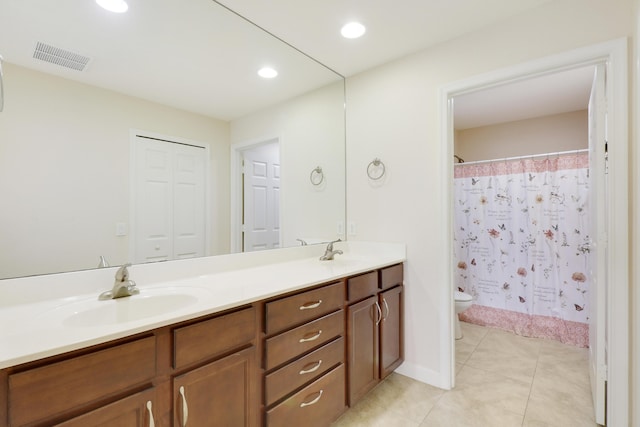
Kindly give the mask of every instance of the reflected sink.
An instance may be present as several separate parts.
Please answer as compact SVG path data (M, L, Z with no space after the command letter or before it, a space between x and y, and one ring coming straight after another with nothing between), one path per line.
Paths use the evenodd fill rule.
M74 327L89 327L102 326L125 323L173 312L195 304L200 301L202 297L208 294L208 290L201 288L192 288L172 287L169 288L141 289L140 294L127 297L103 301L99 301L96 297L62 305L39 316L36 320L57 323L61 322L63 326Z

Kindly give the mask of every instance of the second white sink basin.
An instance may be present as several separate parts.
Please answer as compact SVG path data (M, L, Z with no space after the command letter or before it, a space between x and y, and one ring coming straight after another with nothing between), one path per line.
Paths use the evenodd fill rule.
M57 323L61 323L65 326L74 327L91 327L124 323L139 320L172 312L198 303L202 297L208 294L207 290L199 288L166 287L168 288L142 289L140 294L111 300L101 301L96 298L82 300L62 305L42 314L38 320Z

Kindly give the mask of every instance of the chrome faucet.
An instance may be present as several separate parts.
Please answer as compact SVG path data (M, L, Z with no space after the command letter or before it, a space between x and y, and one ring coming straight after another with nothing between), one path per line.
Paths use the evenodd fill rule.
M126 263L118 269L115 275L115 281L112 290L103 292L99 297L99 300L105 300L131 296L139 293L140 292L134 281L129 279L129 273L127 269L132 264Z
M339 250L334 251L333 246L334 243L341 242L341 241L342 240L338 239L336 240L328 243L324 255L319 258L321 261L332 260L334 259L334 255L337 254L343 254L343 251Z

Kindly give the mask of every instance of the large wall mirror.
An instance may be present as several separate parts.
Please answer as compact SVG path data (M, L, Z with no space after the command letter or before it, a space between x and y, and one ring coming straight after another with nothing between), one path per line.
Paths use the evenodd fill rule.
M4 59L4 111L0 113L0 279L97 268L102 255L110 265L223 254L235 251L291 246L338 238L345 220L345 145L344 78L311 58L249 22L213 0L130 0L127 13L109 13L90 0L11 0L0 3L0 54ZM255 213L252 228L270 230L271 241L245 243L243 222L249 211ZM245 186L247 174L259 180L262 173L270 182L266 191ZM197 233L198 250L181 250L180 238ZM275 68L279 75L270 79L259 78L257 71L266 65ZM258 157L270 147L277 151L275 160L267 162Z

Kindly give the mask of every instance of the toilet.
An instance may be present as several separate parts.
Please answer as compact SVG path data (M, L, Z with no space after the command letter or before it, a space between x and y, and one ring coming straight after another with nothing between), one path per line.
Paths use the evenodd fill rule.
M463 312L472 306L472 296L466 293L458 291L454 291L455 305L455 339L462 339L462 333L458 316L458 314Z

